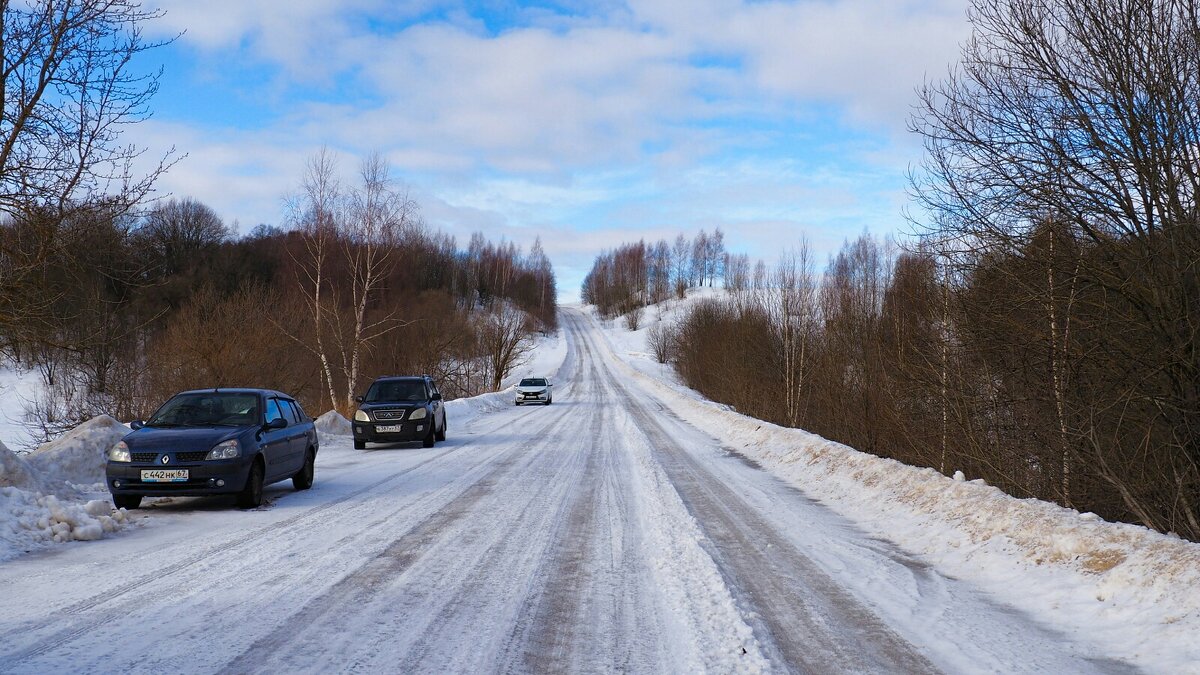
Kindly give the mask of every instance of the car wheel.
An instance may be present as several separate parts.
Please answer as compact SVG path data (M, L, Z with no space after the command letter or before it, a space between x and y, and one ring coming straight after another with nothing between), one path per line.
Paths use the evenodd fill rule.
M365 449L366 445L365 441L354 439L354 449L361 450Z
M422 442L423 447L428 448L434 447L436 440L436 436L434 428L434 425L431 425L427 434L423 439Z
M549 405L552 403L552 399L547 399L546 403L543 405Z
M294 489L299 490L306 490L312 487L315 474L315 455L311 449L306 453L304 465L292 478Z
M248 476L246 484L237 497L237 504L239 508L246 509L256 508L260 506L262 502L263 492L264 470L261 461L256 460L253 465Z
M121 495L113 494L112 499L114 504L117 508L134 509L138 509L142 500L142 495Z
M446 441L446 436L447 426L445 420L440 429L436 434L436 441Z
M514 405L519 407L521 404L521 402L520 401L516 401L515 400Z

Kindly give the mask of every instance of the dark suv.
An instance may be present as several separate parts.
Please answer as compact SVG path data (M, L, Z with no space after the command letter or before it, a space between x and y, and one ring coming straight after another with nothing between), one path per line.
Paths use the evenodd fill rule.
M367 442L383 443L421 441L425 447L433 447L436 441L445 440L447 424L442 397L431 377L424 376L393 376L377 378L370 386L365 396L358 397L359 409L355 412L353 424L354 445L355 449L364 449Z
M132 431L108 451L105 477L116 507L137 508L144 496L236 494L239 507L252 508L261 505L264 485L291 478L296 490L307 490L313 483L315 458L319 446L314 424L293 397L274 390L221 388L181 392L167 401L147 421L133 421Z

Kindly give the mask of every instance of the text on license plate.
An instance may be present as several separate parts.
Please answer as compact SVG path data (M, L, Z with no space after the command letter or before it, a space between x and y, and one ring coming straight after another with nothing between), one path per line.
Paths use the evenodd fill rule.
M145 469L141 471L141 480L144 482L184 482L188 480L189 472L187 469Z
M403 431L403 425L379 425L374 429L379 433L395 433Z

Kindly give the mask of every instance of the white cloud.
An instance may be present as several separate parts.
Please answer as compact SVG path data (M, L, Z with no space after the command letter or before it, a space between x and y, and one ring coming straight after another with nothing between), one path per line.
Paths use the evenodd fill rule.
M561 274L560 285L576 285L597 251L639 238L653 239L720 225L751 254L772 259L781 245L807 234L818 250L831 250L866 226L877 232L898 226L903 169L919 150L902 132L914 90L927 75L939 76L966 35L965 0L805 0L790 2L631 0L626 5L579 3L573 15L532 8L512 11L519 23L491 31L458 2L363 0L160 1L169 12L157 29L167 33L186 28L182 52L230 54L271 70L282 81L279 107L263 132L215 129L162 120L138 126L135 140L150 147L178 146L190 155L159 184L164 190L199 198L244 227L283 220L282 196L296 189L305 159L323 144L342 152L347 172L366 151L382 150L412 187L427 220L464 240L476 229L527 246L539 235ZM331 99L320 93L349 81L353 94ZM873 141L853 144L842 136L847 125ZM285 98L294 91L305 92L302 102ZM439 20L422 20L433 9Z

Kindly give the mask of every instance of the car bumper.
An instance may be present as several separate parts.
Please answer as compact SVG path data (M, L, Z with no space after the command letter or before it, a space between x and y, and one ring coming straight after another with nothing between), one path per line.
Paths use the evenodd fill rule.
M525 403L545 403L549 398L547 394L530 394L528 395L518 394L515 399L515 403L519 405Z
M169 467L153 464L119 464L109 463L106 467L106 480L109 491L115 495L163 496L167 495L186 496L198 496L237 493L244 487L251 467L250 463L211 462L174 465ZM186 469L188 473L187 480L180 482L143 482L141 470L164 469Z
M424 419L418 422L406 422L399 424L385 424L377 425L373 423L353 422L353 433L355 441L380 443L409 442L422 440L429 434L431 419ZM402 428L398 431L390 431L382 432L377 430L377 426L398 426Z

